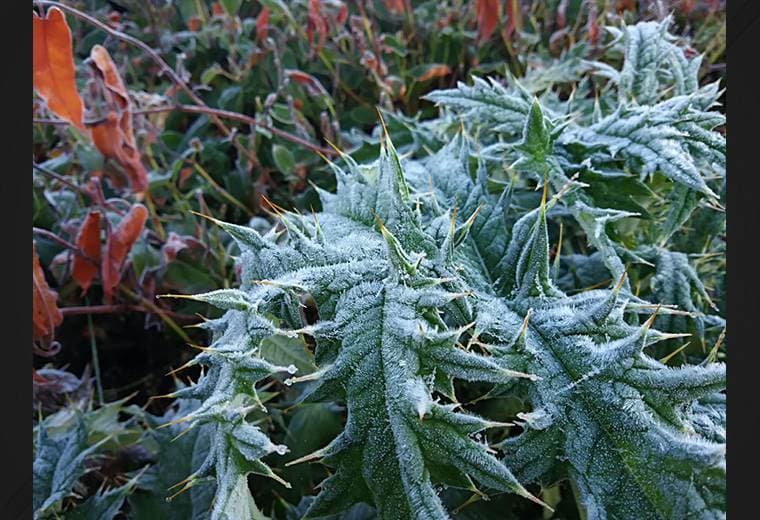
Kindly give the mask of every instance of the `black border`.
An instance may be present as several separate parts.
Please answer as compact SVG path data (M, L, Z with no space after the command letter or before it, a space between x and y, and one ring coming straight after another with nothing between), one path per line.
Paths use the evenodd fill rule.
M32 518L32 461L31 400L32 386L30 370L32 361L31 338L31 294L29 287L30 260L29 249L30 230L24 222L31 222L31 201L29 194L31 175L29 145L32 133L30 116L32 80L32 29L29 14L30 2L14 2L3 4L2 53L3 58L2 95L3 116L0 120L2 151L2 179L0 183L0 221L2 225L2 273L1 282L2 298L2 365L0 369L0 396L1 408L0 444L2 451L0 458L0 517L11 519Z
M728 212L727 218L728 344L728 419L727 424L728 512L735 518L756 518L758 455L758 443L760 408L757 401L760 361L758 334L760 306L758 302L758 240L760 236L760 131L760 78L757 71L760 66L760 3L756 0L727 0L727 84L727 88Z
M760 348L757 331L760 320L758 277L760 226L760 64L760 2L756 0L727 0L727 77L731 84L727 92L728 118L728 278L728 311L730 355L728 385L728 510L734 518L752 518L755 511L760 407L756 399L760 389ZM0 374L3 425L0 429L0 445L3 449L0 476L0 510L4 519L31 518L32 470L32 439L30 428L31 381L29 372L32 355L29 343L31 299L28 284L29 258L29 229L22 225L24 215L30 221L28 140L31 133L28 104L20 100L27 99L31 90L31 27L28 20L29 3L15 1L4 4L2 98L3 175L0 184L0 220L3 224L2 289L3 346L4 369Z

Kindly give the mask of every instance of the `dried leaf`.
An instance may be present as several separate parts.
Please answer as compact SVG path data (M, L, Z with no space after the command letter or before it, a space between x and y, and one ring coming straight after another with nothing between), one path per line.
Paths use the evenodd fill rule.
M223 8L219 2L213 2L211 6L211 11L213 16L224 16L225 12Z
M338 13L336 17L336 24L338 27L343 26L348 17L348 8L344 2L340 2Z
M52 336L55 328L63 321L63 317L56 303L57 297L57 293L49 288L46 280L33 243L33 340L38 340Z
M589 2L589 8L586 28L589 42L593 47L597 46L599 40L600 30L598 23L598 12L596 2Z
M106 99L111 108L104 121L92 127L91 131L93 142L103 155L116 161L123 167L135 192L141 192L147 190L147 173L140 159L134 136L132 116L132 107L127 90L115 64L106 49L98 44L92 47L90 55L95 71L103 81Z
M387 10L392 13L397 14L401 14L405 12L404 0L384 0L384 4Z
M263 7L256 19L256 37L259 42L262 42L268 37L269 17L270 12L267 7Z
M522 15L521 6L518 0L506 0L505 5L506 25L504 29L505 35L507 38L511 38L516 29L518 32L522 31Z
M189 30L193 32L197 32L200 30L201 26L201 22L200 18L196 16L191 16L187 21L187 25Z
M306 33L310 49L310 54L313 56L319 53L326 40L327 34L327 24L320 10L320 0L309 0L308 7L308 21ZM315 46L314 42L314 34L315 30L317 35L317 42Z
M311 75L300 70L286 69L285 74L289 79L297 83L306 87L310 96L328 95L327 91L318 79Z
M493 33L499 21L499 0L476 0L475 6L478 35L477 43L481 43L489 39Z
M91 259L98 263L100 256L100 219L101 215L99 211L90 211L83 222L76 237L76 245L89 259L75 253L72 264L72 277L83 291L86 292L91 284L93 279L97 273L98 268L97 264L92 262Z
M445 76L451 73L451 70L449 66L444 64L430 65L420 76L416 78L416 81L421 82L440 77Z
M110 233L107 240L103 257L101 274L105 301L110 302L113 293L113 289L118 283L121 277L121 267L127 255L134 243L139 237L143 229L148 216L148 211L142 204L134 204L117 228Z
M96 45L91 48L90 58L94 63L107 91L107 101L114 103L122 110L128 110L130 107L129 97L125 86L116 66L107 50L102 45Z
M165 262L167 264L173 261L181 250L191 247L202 247L201 243L192 236L183 236L171 231L168 235L166 242L161 246L161 252Z
M45 102L50 111L60 118L83 130L83 104L76 87L71 34L62 11L56 7L51 7L43 19L33 12L33 81L34 89Z

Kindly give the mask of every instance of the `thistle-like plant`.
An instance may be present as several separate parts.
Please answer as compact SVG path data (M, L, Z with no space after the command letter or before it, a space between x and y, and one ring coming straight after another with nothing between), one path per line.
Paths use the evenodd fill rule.
M429 96L453 108L480 137L474 142L465 130L427 142L449 141L434 153L415 160L400 157L386 131L377 162L360 166L345 153L333 167L337 181L336 193L320 192L322 211L305 215L273 207L279 224L263 235L248 227L217 222L240 246L241 286L188 297L227 311L222 317L205 322L213 341L190 363L205 367L199 381L173 395L200 400L199 407L172 422L203 427L209 453L183 483L187 487L212 474L217 482L211 518L250 518L260 514L249 492L247 474L256 473L282 480L261 458L287 451L251 422L251 413L263 407L254 386L263 379L284 372L303 400L344 403L347 414L342 432L323 448L290 464L320 461L331 469L305 514L308 519L338 514L364 502L383 519L441 519L450 516L439 489L461 488L481 497L500 492L514 493L549 508L525 486L569 480L586 518L723 518L725 507L725 366L713 360L671 368L650 354L652 345L682 338L684 317L706 320L690 296L712 303L686 255L666 249L673 232L690 219L700 198L715 199L715 180L704 173L721 167L723 139L712 129L723 120L709 109L718 96L717 86L695 87L695 64L674 58L677 49L661 30L642 24L622 33L625 60L648 64L607 75L618 92L616 109L576 117L572 101L532 98L525 89L483 82ZM456 394L467 384L523 399L526 408L508 424L477 415ZM314 348L315 371L305 374L266 361L264 345L278 337L304 337ZM617 229L614 225L639 215L630 208L661 213L645 180L659 172L669 185L669 198L683 203L667 214L664 229L649 224ZM599 264L611 279L593 289L574 283L568 257L584 278L599 278ZM493 178L494 158L507 159L514 174L506 185ZM581 252L551 258L558 223L567 225L558 242ZM631 263L655 269L648 292L640 293L644 269L630 269ZM642 49L651 31L662 36L658 52ZM490 445L483 432L498 431L502 441ZM671 90L673 94L639 95L649 88ZM662 60L683 65L681 72L661 67ZM582 249L586 242L597 252L593 255Z
M345 402L348 411L344 430L335 440L306 459L319 459L334 469L306 514L311 518L336 513L362 501L375 507L380 518L448 518L434 485L513 492L538 502L523 485L571 478L578 491L580 503L592 518L618 517L667 518L719 513L723 508L723 445L714 441L714 431L722 427L704 419L695 427L692 416L705 398L714 402L725 381L723 364L668 368L644 353L647 346L674 336L651 329L653 308L622 292L622 277L612 288L566 296L551 279L546 213L561 202L562 191L547 201L547 184L539 206L521 215L510 213L510 190L491 195L482 162L471 176L469 140L463 135L423 162L404 165L387 139L377 163L361 167L345 156L345 169L333 164L338 180L337 194L321 193L324 211L307 216L280 211L281 228L263 236L249 228L219 223L239 243L242 278L241 287L192 296L228 311L206 325L214 331L214 341L193 361L208 368L197 384L176 393L204 401L185 421L214 424L208 460L194 477L215 470L218 488L213 518L238 518L252 509L244 475L254 471L275 476L259 459L270 452L285 452L245 420L257 400L253 383L280 370L259 357L261 342L273 335L307 335L315 341L316 372L287 380L288 385L303 383L303 399ZM453 385L454 379L508 385L525 394L532 409L519 417L523 433L498 445L505 456L472 436L479 431L506 426L461 410ZM305 301L317 310L313 324L303 318ZM634 323L641 312L652 314L642 326Z

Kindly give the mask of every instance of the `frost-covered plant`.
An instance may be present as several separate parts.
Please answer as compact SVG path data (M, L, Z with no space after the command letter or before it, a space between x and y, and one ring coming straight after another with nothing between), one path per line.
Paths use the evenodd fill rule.
M462 130L432 155L415 160L400 157L386 133L378 161L361 166L345 154L333 167L337 180L336 194L320 191L322 211L305 215L274 208L280 224L264 235L248 227L217 222L240 246L241 287L188 296L227 311L204 324L212 333L212 343L190 363L205 367L198 382L173 394L201 404L172 421L202 430L208 451L183 483L187 488L213 474L217 485L211 513L213 520L259 517L246 476L255 472L284 482L261 458L288 451L255 425L250 415L263 407L254 385L281 372L304 400L345 403L346 419L342 432L323 448L292 463L321 460L331 470L305 513L305 519L338 514L364 502L382 519L441 519L450 517L440 489L460 488L480 496L506 491L549 507L525 486L569 480L586 519L725 517L725 365L714 360L672 367L650 355L654 344L685 336L671 325L700 313L691 296L712 303L686 254L667 250L668 241L696 209L692 192L709 201L715 197L716 181L703 173L722 162L722 138L711 130L723 120L708 109L719 95L715 86L695 90L672 68L660 68L660 59L679 64L669 38L655 54L645 49L653 26L641 24L625 31L625 60L639 59L644 70L624 66L612 84L619 84L619 104L606 116L598 106L587 125L574 115L573 101L531 99L517 88L483 82L430 96L457 109L468 127L481 136L476 143ZM456 395L469 383L524 400L525 408L511 425L474 414ZM627 206L656 211L651 185L642 182L657 172L685 203L668 219L671 227L643 224L632 231L613 227L638 215ZM266 361L263 349L273 338L304 337L314 348L315 371L307 374ZM494 157L508 158L515 174L506 186L491 176ZM560 242L575 251L552 259L553 228L560 222L567 227ZM671 97L656 92L638 102L641 89L673 87ZM603 269L608 279L589 289L584 282ZM491 445L483 432L502 431L502 441ZM696 66L684 58L684 70L694 75ZM596 254L579 248L587 240ZM653 287L641 294L643 280ZM646 279L644 268L657 271Z
M447 518L433 484L511 491L537 501L520 483L571 478L578 488L581 504L592 517L678 517L698 513L718 514L723 508L723 446L711 436L720 424L693 424L691 415L704 399L714 402L725 381L723 364L670 369L644 353L646 346L674 336L651 329L652 316L642 325L631 324L624 318L653 309L621 292L623 278L613 288L566 296L551 279L546 213L561 200L556 196L521 216L510 213L510 191L490 195L482 163L474 179L470 176L468 139L461 136L426 161L405 169L388 140L377 164L361 167L346 157L347 171L336 166L337 194L322 193L323 211L314 215L280 214L283 229L264 236L249 228L220 223L236 240L241 248L242 287L192 296L228 311L222 318L208 322L215 340L195 361L208 367L198 384L176 393L205 401L184 420L215 425L208 461L196 474L215 469L218 486L213 518L236 518L250 507L245 475L251 471L271 474L259 459L268 453L285 451L244 419L257 402L253 383L279 370L257 356L262 341L273 335L306 334L316 341L317 372L287 381L305 384L304 399L345 401L348 421L339 437L309 458L321 458L336 471L324 483L307 516L314 517L339 512L361 501L375 506L380 518ZM533 410L521 416L524 433L501 444L504 459L472 434L504 425L460 411L452 382L456 379L513 386L527 395ZM319 318L311 325L302 319L306 300L313 301Z

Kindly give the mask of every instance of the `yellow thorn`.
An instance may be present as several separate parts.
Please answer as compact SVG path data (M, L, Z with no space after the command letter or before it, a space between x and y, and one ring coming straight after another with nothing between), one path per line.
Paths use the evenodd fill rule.
M325 156L324 154L317 150L315 150L315 153L322 159L326 162L329 163L331 163L330 159Z
M176 436L173 438L172 438L170 442L174 442L175 441L192 430L193 428L193 426L191 426L185 429Z
M688 342L683 345L664 357L659 360L659 362L663 364L667 364L669 360L682 351L689 345L690 345L690 342Z
M622 274L616 284L613 288L613 292L615 292L619 291L622 287L624 283L627 276L627 268Z
M517 493L521 495L535 503L547 509L552 512L554 512L553 508L533 495L520 485L521 489Z
M170 393L168 394L152 396L148 397L148 402L151 402L153 400L161 399L166 398L174 398L174 393Z
M165 376L169 376L174 374L189 367L194 366L193 361L195 360L191 360L186 363L182 365L181 366L171 370L165 374Z
M317 459L323 457L325 452L327 448L325 447L317 450L311 453L297 459L291 461L285 464L285 467L287 467L295 465Z
M707 358L706 358L708 363L715 362L717 358L717 354L720 347L725 337L726 329L724 328L721 332L716 342L710 351Z
M194 472L187 477L181 481L167 488L167 491L173 489L177 487L185 484L195 479L197 476Z
M455 508L452 512L454 515L458 515L463 509L476 502L482 499L483 497L477 494L474 494L470 497L463 503L459 506Z
M183 299L187 299L194 300L195 296L194 295L172 294L159 294L161 295L156 295L156 299L167 298Z
M279 483L288 489L291 489L291 484L276 474L272 471L265 476L267 476L271 478Z
M386 140L390 140L389 134L383 117L381 112L379 108L377 107L376 106L376 110L378 114L382 128L383 128L384 136Z
M340 156L345 155L345 153L340 150L336 145L327 138L325 137L324 139L330 147L334 149Z
M650 317L644 324L643 327L644 331L648 330L651 326L655 320L660 310L661 306L661 305L658 304L654 312Z
M191 214L207 219L218 225L219 224L223 222L211 216L210 216L193 210L189 210Z
M519 331L518 333L518 337L523 336L527 330L530 318L532 314L533 310L531 307L527 312L524 318Z
M483 206L482 202L471 215L463 225L463 227L467 227L471 225L474 221L478 214L481 210Z
M189 420L195 418L191 415L187 415L173 420L158 426L156 429L160 429L181 423Z

